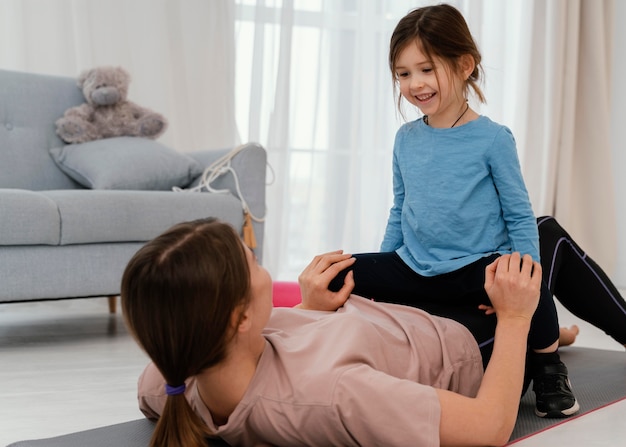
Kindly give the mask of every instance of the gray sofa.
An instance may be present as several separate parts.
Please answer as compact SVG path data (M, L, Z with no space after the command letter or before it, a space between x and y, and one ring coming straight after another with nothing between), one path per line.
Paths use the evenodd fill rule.
M56 135L55 122L69 108L83 103L84 99L73 78L0 70L0 303L55 299L114 296L118 295L122 272L130 257L146 242L177 222L212 216L230 223L239 230L244 222L242 205L232 172L225 173L212 184L213 188L229 190L224 193L172 191L173 186L184 188L197 185L204 169L217 159L232 152L228 149L183 154L152 140L127 137L114 138L78 145L65 145ZM265 212L266 151L258 144L248 144L232 158L231 163L239 181L240 191L253 215L262 217ZM254 228L257 241L256 256L262 260L263 222L254 222Z

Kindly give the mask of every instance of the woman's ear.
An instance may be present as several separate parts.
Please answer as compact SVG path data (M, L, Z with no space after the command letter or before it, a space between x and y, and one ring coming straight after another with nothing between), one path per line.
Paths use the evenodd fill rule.
M251 327L252 321L250 313L248 306L237 306L234 310L231 315L231 328L237 333L242 332L246 332Z

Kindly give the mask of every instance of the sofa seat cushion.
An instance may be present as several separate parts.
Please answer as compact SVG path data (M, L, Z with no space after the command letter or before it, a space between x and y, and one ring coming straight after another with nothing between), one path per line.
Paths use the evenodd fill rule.
M239 230L243 224L243 214L240 201L229 193L220 194L164 191L75 190L60 190L36 192L21 190L0 189L0 209L4 210L0 218L0 245L60 245L120 242L144 242L152 239L176 223L205 217L218 216L222 220L230 223Z
M178 222L213 216L219 216L221 220L229 222L239 229L243 221L242 203L229 193L220 194L164 191L77 190L59 190L41 192L56 203L61 219L61 228L60 245L93 243L149 241Z
M58 245L60 241L61 225L57 206L54 200L37 192L20 189L0 189L0 229L0 245Z

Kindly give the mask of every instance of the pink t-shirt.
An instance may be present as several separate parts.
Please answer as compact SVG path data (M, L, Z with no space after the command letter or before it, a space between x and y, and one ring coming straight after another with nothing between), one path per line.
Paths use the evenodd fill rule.
M378 303L353 295L343 307L334 312L279 308L274 310L264 333L267 343L254 376L242 400L224 425L216 426L199 395L193 377L187 381L186 397L211 430L231 445L332 445L439 446L440 405L434 388L448 389L469 396L475 396L483 373L481 356L475 340L465 327L451 320L432 316L418 309L385 303ZM139 379L139 406L148 418L157 418L165 403L164 380L155 366L150 364Z

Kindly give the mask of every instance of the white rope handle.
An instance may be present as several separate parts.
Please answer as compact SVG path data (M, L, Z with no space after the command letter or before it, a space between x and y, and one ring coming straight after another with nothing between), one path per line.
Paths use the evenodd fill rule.
M236 147L215 161L204 170L198 185L192 188L185 189L177 187L173 187L173 191L178 192L200 192L204 189L212 193L230 193L229 189L214 189L211 185L216 179L227 173L231 173L235 184L236 193L242 204L243 210L250 215L251 219L257 222L264 222L266 217L257 217L251 212L247 203L241 191L238 176L236 172L231 165L231 161L236 155L247 147L244 143ZM273 170L269 164L267 164L272 172L274 176Z

